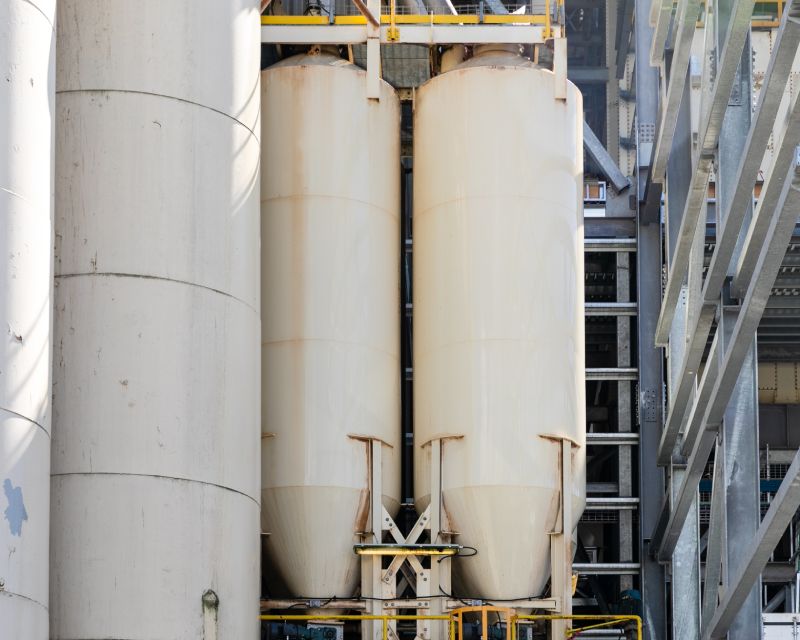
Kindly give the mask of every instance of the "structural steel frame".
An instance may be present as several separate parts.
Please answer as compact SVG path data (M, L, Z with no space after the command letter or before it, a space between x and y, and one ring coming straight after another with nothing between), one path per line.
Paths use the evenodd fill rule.
M775 135L773 161L754 209L753 188L787 87L800 40L800 0L786 2L759 97L751 118L750 33L754 3L749 0L722 0L706 7L704 79L697 142L691 156L691 172L682 176L677 140L686 135L679 116L687 96L687 62L695 23L691 18L696 8L689 0L653 0L650 13L651 39L649 62L660 70L663 82L661 120L643 193L663 182L668 195L664 234L667 272L653 342L666 349L670 375L667 387L666 417L657 450L657 463L665 469L668 489L657 519L643 535L650 538L650 555L670 566L673 597L673 625L679 617L680 638L728 638L734 640L758 637L761 611L758 582L769 557L800 504L800 453L795 459L764 520L760 522L758 478L759 466L755 336L800 212L800 107L793 96L787 118ZM704 576L700 574L697 504L698 486L714 450L714 476ZM705 277L703 273L707 192L712 171L716 177L716 242ZM639 322L646 323L648 308L640 294L638 305ZM649 638L662 637L658 630L647 628ZM647 489L643 480L642 501L647 504ZM651 115L636 104L639 117ZM695 615L690 599L701 608ZM715 321L718 329L708 345ZM646 365L640 358L640 378ZM640 247L639 262L647 258ZM697 615L699 627L690 619Z

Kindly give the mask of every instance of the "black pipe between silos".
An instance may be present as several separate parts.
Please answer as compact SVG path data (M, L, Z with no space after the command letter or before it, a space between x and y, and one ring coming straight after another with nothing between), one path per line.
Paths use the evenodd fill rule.
M413 371L412 344L412 254L411 249L412 227L412 159L404 156L401 160L401 223L402 227L401 238L401 293L400 298L401 328L401 417L402 439L401 466L401 491L403 504L413 504L413 374L407 373ZM403 107L403 122L410 117L410 109ZM403 509L409 513L404 519L415 517L413 509ZM406 530L405 522L399 525Z

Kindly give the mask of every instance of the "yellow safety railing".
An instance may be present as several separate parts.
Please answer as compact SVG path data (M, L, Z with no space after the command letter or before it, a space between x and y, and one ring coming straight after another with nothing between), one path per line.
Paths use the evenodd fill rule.
M427 24L435 25L454 24L470 25L475 24L513 24L544 25L547 33L551 31L551 20L549 15L485 14L482 21L480 16L476 14L393 14L381 15L380 20L382 24L392 25ZM351 15L335 16L332 22L327 16L303 15L266 15L261 17L261 24L265 26L279 25L286 26L328 25L332 24L340 26L366 25L366 18L361 15Z
M590 630L636 624L636 640L642 640L642 619L635 615L519 615L511 608L487 605L457 608L447 615L370 615L366 614L356 615L259 615L261 621L309 622L338 621L380 621L382 625L382 640L389 640L389 622L403 620L414 621L423 620L448 622L448 640L463 640L463 618L465 614L480 614L484 640L488 640L489 613L498 613L506 623L508 632L507 640L516 640L518 622L528 622L562 620L592 623L572 628L566 632L565 640L569 640L581 633Z
M399 30L397 29L396 22L397 15L396 14L396 0L390 0L390 24L389 28L387 32L387 39L390 41L395 41L399 40Z
M550 4L551 0L545 0L545 16L546 20L545 25L545 30L544 37L549 38L551 34L551 9Z
M567 631L566 639L570 639L583 632L594 629L605 628L635 623L636 627L636 640L642 640L642 621L640 617L635 615L595 615L588 614L584 615L515 615L512 622L525 621L541 621L562 620L581 621L586 622L593 621L596 623L573 628Z
M450 615L455 621L459 640L463 640L464 636L463 631L463 618L464 614L477 613L481 615L481 627L483 631L483 640L488 640L488 631L489 627L488 614L495 613L504 615L507 624L508 634L507 640L515 640L516 636L516 625L514 622L515 612L512 608L487 605L481 606L468 606L459 608L452 611Z
M314 622L325 621L382 621L382 640L388 640L389 623L393 621L408 620L415 621L420 620L447 621L449 627L448 640L456 640L455 633L455 618L450 615L260 615L259 619L263 621L285 621L289 622L296 621Z
M759 0L756 3L752 20L752 28L776 28L780 26L785 2L785 0ZM768 8L771 4L774 8L775 18L772 19L759 17L759 4Z
M786 0L757 0L751 18L751 26L756 29L770 29L779 28ZM699 29L704 27L706 9L706 2L701 0L701 7L700 18L696 25ZM762 12L766 9L766 14Z

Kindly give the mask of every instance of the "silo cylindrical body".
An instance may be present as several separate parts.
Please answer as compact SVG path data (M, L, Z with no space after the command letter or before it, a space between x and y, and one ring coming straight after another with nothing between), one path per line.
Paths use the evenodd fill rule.
M325 53L292 57L262 72L262 432L262 526L267 535L266 549L293 597L351 596L359 581L358 561L352 549L359 533L369 528L369 480L368 447L370 439L381 440L383 504L394 514L400 495L399 219L399 102L389 84L382 83L380 100L367 100L365 72L337 57Z
M48 602L51 391L52 262L53 112L55 77L55 0L4 0L0 5L0 247L3 253L0 262L0 519L0 638L48 639Z
M458 595L488 599L521 599L540 595L550 573L549 532L554 529L560 503L559 445L543 436L568 437L579 445L572 454L574 523L583 510L585 491L585 414L583 308L582 108L580 91L568 83L565 101L555 98L555 75L510 52L488 50L428 82L417 92L414 128L414 327L415 493L420 508L430 500L431 440L442 439L441 483L444 506L457 542L477 548L476 556L453 561Z
M259 0L141 0L129 3L104 0L60 0L58 11L55 260L54 432L52 470L51 639L194 640L207 637L254 639L258 636L259 560L259 296Z

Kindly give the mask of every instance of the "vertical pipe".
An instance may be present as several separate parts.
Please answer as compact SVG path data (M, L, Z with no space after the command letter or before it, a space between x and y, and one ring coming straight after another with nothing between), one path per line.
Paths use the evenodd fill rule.
M0 249L4 258L0 262L0 421L0 637L41 640L48 638L48 579L51 339L52 313L52 155L54 84L55 0L5 0L0 3L0 213Z
M402 457L401 497L404 504L413 503L413 460L414 452L413 415L413 297L411 285L412 281L412 213L413 183L412 162L411 158L403 158L401 162L402 178L402 202L401 213L402 217L401 252L402 259L401 274L402 327L401 338L401 367L402 385L401 389ZM403 123L410 115L410 110L402 109ZM412 525L413 516L406 524L404 532ZM414 516L413 510L408 514Z
M134 2L99 0L59 1L56 151L54 425L52 472L51 639L195 640L216 633L217 637L254 640L258 632L259 482L259 352L259 0L141 0Z

